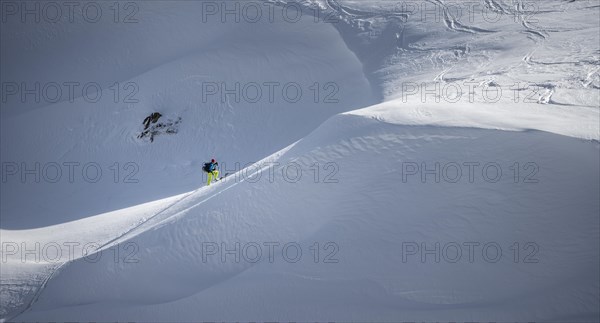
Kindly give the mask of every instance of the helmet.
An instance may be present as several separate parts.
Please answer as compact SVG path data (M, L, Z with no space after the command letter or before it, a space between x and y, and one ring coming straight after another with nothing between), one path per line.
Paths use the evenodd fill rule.
M212 159L211 162L214 163L215 161L215 159Z

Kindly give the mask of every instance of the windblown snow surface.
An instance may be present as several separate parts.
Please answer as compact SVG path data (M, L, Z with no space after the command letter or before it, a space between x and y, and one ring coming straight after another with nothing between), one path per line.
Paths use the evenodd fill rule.
M600 268L600 7L597 1L368 1L339 0L238 2L240 12L222 16L220 10L237 7L233 1L161 1L117 2L123 16L134 12L135 23L114 23L114 2L97 3L109 17L93 24L77 15L53 21L25 19L3 0L1 38L2 119L1 124L1 261L0 320L17 321L600 321ZM97 83L102 91L96 103L80 91L51 102L17 94L3 84L35 85L66 82ZM178 133L157 136L152 143L137 138L144 117L157 110L166 118L182 118ZM212 91L208 86L260 85L264 93L258 100ZM206 187L201 164L215 156L229 176ZM103 172L96 182L82 175L81 167L92 162ZM280 92L289 82L304 90L296 101ZM265 83L279 83L271 101ZM70 180L66 164L79 163ZM58 176L46 165L59 165L63 176Z

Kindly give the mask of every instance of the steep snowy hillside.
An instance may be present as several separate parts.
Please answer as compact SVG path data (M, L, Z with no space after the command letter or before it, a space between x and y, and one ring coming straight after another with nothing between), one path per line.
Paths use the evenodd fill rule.
M201 164L215 156L233 171L287 146L307 134L330 116L374 103L376 98L363 74L361 64L343 42L332 24L314 23L308 15L295 22L286 22L280 14L269 21L230 23L213 16L206 16L205 3L195 1L176 3L156 1L139 4L138 22L124 26L105 19L102 26L78 23L24 25L32 29L23 31L19 19L8 19L8 28L3 28L3 41L16 46L2 46L3 71L2 78L32 88L39 82L42 89L48 84L60 83L65 101L40 107L32 94L20 100L25 87L13 95L6 94L7 102L3 104L1 157L8 174L2 185L2 226L6 229L20 229L60 223L178 194L203 184ZM177 135L157 137L153 143L136 139L145 117L156 111L171 119L183 118ZM74 91L79 94L70 103L68 88L61 85L66 82L80 82ZM16 58L27 46L35 46L37 51L26 51L32 58ZM94 95L95 82L103 87L97 103ZM54 97L54 88L50 84L47 97L42 91L41 100ZM85 207L79 208L63 201L66 197ZM71 50L56 53L51 49L57 46ZM33 169L33 175L19 176L28 169ZM87 40L102 48L91 50ZM91 94L81 94L86 85ZM31 59L42 66L30 66ZM151 53L138 52L142 48ZM51 36L39 35L43 31Z
M95 2L81 6L104 13L93 23L89 11L53 21L43 11L38 23L22 9L55 6L38 2L2 2L1 55L2 102L0 128L2 174L0 206L0 321L234 321L600 321L600 57L600 5L594 0L370 1L332 0L264 1L202 1ZM160 123L173 122L152 139L139 137L143 120L155 111L161 113ZM217 158L226 177L207 187L200 166L211 158Z
M547 320L569 318L592 320L597 317L599 208L598 145L544 132L511 132L488 130L399 126L349 114L334 117L309 136L263 163L244 181L232 174L224 182L192 192L157 216L163 220L139 231L135 230L92 255L70 262L54 273L35 305L19 319L98 320L188 321L200 318L208 320L376 320L380 321L415 320ZM138 246L131 259L114 260L114 250L126 250ZM315 179L311 168L335 165L335 171L323 172ZM426 169L435 169L437 163L441 164L440 178ZM510 169L518 162L521 173L516 176ZM296 169L302 169L304 175L296 181Z

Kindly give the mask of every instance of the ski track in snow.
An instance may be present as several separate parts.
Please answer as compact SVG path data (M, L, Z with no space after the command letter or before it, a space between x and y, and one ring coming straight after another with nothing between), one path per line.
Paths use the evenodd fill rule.
M115 244L120 240L126 239L135 235L140 232L143 232L146 227L150 227L159 223L163 220L167 219L179 213L168 213L167 211L176 206L195 193L200 192L205 187L203 187L188 193L178 200L169 205L153 215L144 220L140 221L135 225L133 227L101 245L95 252L101 251ZM37 288L31 299L24 308L7 319L10 320L30 310L34 304L35 304L46 287L48 282L64 267L76 259L71 260L56 266L50 267L49 272L50 272ZM203 201L203 202L221 193L223 191L220 191L215 194ZM228 189L229 187L223 190L224 191ZM219 187L215 185L214 187Z
M472 33L494 33L494 31L471 26L464 25L455 18L450 12L447 5L441 0L426 0L429 2L439 6L442 10L444 18L444 22L447 28L454 31Z
M93 253L100 252L125 240L129 239L154 227L184 212L189 209L195 208L245 181L245 178L224 187L228 182L227 178L224 178L210 186L201 187L191 192L187 193L181 198L165 207L153 215L139 222L131 228L99 246ZM37 287L31 299L26 306L17 312L6 318L6 320L10 320L30 310L37 301L51 279L57 275L63 268L79 258L77 258L49 268L49 273L43 281L39 285L35 284L27 285ZM283 154L294 146L294 143L284 149L248 167L249 169L256 165L264 165L275 161ZM191 205L183 204L190 197L196 197L215 190L218 191L210 194L206 197ZM253 175L266 170L268 166L260 168L246 178L252 178ZM236 176L235 172L234 174L230 174L230 178ZM285 166L281 166L276 170L279 170Z
M401 22L409 18L408 13L400 12L378 11L380 12L370 11L366 11L349 7L341 4L336 0L327 0L328 7L337 13L343 19L347 21L356 21L365 19L378 18L399 19Z

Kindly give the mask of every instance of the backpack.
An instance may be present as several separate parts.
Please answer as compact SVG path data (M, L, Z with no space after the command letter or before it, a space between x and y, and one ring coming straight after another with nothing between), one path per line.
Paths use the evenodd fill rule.
M209 173L210 171L211 163L209 162L210 163L205 163L202 169L204 170L202 171Z

